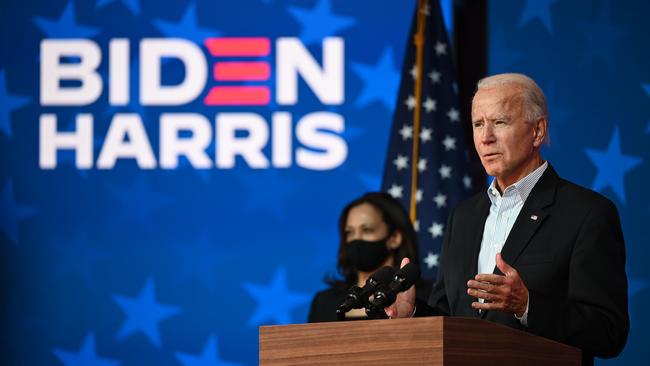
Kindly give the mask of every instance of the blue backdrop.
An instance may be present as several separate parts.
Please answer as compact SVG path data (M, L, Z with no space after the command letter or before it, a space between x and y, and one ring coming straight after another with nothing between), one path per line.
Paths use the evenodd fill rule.
M337 243L336 222L341 206L363 192L379 188L410 21L416 1L244 0L234 2L199 0L4 0L0 17L0 242L2 279L2 361L11 365L248 365L257 364L257 330L260 325L304 322L312 294L323 288L322 275L334 269ZM650 53L648 46L650 3L630 1L525 1L491 1L489 7L489 72L522 71L538 80L550 102L552 144L544 153L563 177L606 194L619 208L627 244L631 329L628 345L620 357L605 364L637 364L650 356L643 334L648 325L648 218L650 199L647 192L650 127ZM159 52L175 52L184 47L196 51L191 60L203 59L204 85L195 85L190 97L152 103L142 99L141 78L153 65L140 63L148 39L181 40L161 47ZM190 113L195 134L180 131L177 136L205 147L207 155L163 165L162 151L171 145L161 140L161 117ZM330 95L342 87L340 100L326 100L317 92L324 82L283 79L276 60L283 53L303 67L311 61L324 71L325 53L343 64L319 75L333 82ZM242 56L244 40L236 40L235 55L215 56L204 41L215 38L252 37L261 42L256 55ZM216 65L231 60L256 62L262 76L242 82L242 72L229 82ZM176 57L161 60L162 85L181 85L190 73ZM253 99L231 94L230 106L207 101L213 87L226 85L249 87ZM47 145L75 135L86 151L58 151L54 165ZM53 101L41 95L42 90L89 87L82 93ZM48 48L59 39L85 39L66 54L58 55ZM64 80L65 69L88 64L85 81ZM228 140L218 140L218 125L245 126ZM281 101L279 89L297 87L296 102ZM343 53L324 49L327 36L343 42ZM249 151L230 162L217 160L228 155L227 147ZM286 38L295 41L289 51L279 44ZM56 131L48 131L48 118L56 121ZM52 83L56 70L64 81ZM90 125L90 135L79 132ZM79 159L90 156L90 166ZM96 66L88 60L98 55Z
M631 328L626 348L617 359L598 363L628 365L646 363L650 355L646 342L649 319L646 309L650 304L648 238L650 233L647 223L650 212L650 197L648 193L650 146L650 53L648 40L650 26L645 20L650 7L650 2L620 1L491 1L489 8L489 72L519 71L531 75L545 91L549 103L551 145L543 153L563 177L602 193L613 201L618 208L626 241L629 305Z

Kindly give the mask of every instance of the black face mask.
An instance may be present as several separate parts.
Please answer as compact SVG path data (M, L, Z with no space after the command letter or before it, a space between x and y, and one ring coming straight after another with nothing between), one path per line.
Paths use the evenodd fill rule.
M346 257L348 262L354 266L358 271L369 272L376 269L385 262L390 253L390 252L387 248L387 238L376 241L354 240L346 244Z

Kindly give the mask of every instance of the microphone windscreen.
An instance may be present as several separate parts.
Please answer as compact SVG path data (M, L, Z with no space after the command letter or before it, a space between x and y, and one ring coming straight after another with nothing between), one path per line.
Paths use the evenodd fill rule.
M402 282L402 288L405 289L409 288L412 285L420 278L420 269L415 263L410 263L400 269L394 276L400 276L405 279Z
M388 266L384 266L371 275L371 276L374 280L380 284L388 284L396 273L396 269L394 267Z

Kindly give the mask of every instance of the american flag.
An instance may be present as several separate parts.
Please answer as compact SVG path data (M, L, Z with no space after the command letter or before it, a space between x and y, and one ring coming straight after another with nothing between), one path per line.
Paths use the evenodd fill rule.
M402 78L397 105L394 114L389 146L385 163L382 189L401 201L410 213L418 237L423 277L435 278L446 221L451 208L474 192L469 171L469 160L459 108L457 87L451 52L438 0L420 0L412 22L406 54L403 65Z

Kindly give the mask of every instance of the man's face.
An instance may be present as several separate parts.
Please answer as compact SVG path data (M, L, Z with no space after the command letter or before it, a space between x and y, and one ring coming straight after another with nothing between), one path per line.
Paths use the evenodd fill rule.
M516 85L504 85L480 90L473 97L472 110L472 119L474 144L483 165L488 175L495 176L499 185L503 189L523 178L538 167L537 163L542 161L536 148L540 146L545 128L545 118L530 124L526 121L521 94L522 88Z

